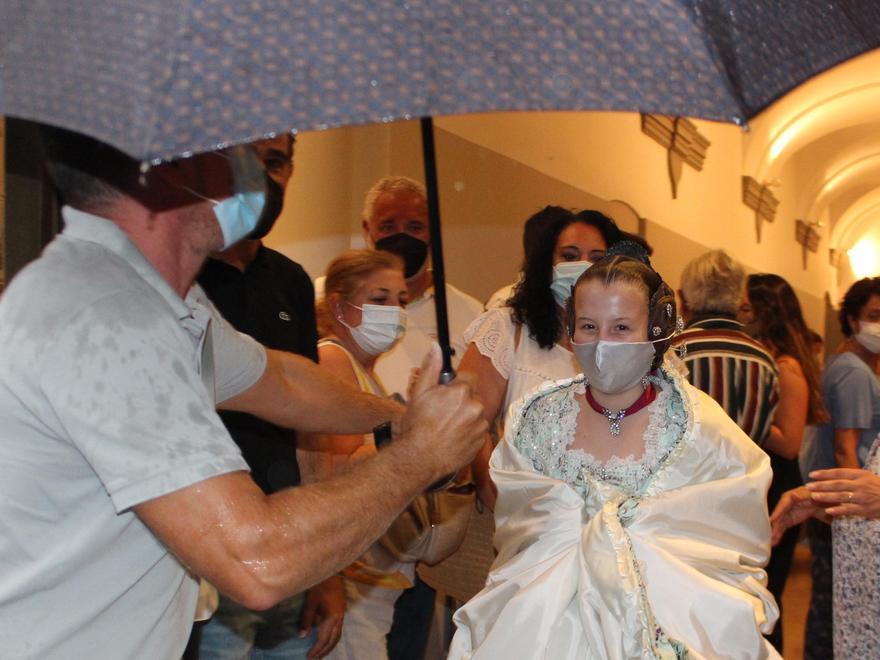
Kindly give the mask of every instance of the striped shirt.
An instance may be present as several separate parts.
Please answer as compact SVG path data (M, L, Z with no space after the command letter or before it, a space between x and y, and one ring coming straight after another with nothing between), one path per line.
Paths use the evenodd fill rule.
M761 344L747 335L738 321L717 315L692 322L685 331L675 338L672 345L680 351L683 346L686 350L682 358L688 369L690 382L716 400L733 420L761 447L769 436L771 424L778 401L778 370L773 358Z

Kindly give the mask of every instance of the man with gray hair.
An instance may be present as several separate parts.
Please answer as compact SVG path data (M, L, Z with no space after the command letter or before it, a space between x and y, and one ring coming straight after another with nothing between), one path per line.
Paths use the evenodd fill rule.
M778 372L773 358L760 343L747 335L742 324L736 320L736 313L742 299L745 282L745 272L742 266L729 257L722 249L706 253L688 263L683 270L679 295L682 313L687 323L686 330L673 340L673 347L684 351L683 360L688 368L690 382L713 397L734 421L760 446L772 450L770 428L778 400Z
M436 338L436 324L433 301L433 277L428 256L430 243L426 191L421 183L405 176L394 175L384 177L375 183L367 193L365 199L362 224L364 235L369 247L394 253L403 258L408 296L408 322L406 334L396 346L377 361L376 370L383 383L389 391L405 395L411 369L419 365L420 357ZM450 342L455 353L454 366L464 353L463 331L483 310L482 305L475 299L447 282L446 287Z
M434 285L429 256L430 237L426 189L420 182L405 176L391 175L379 179L365 195L362 223L365 240L370 248L391 252L403 259L408 298L407 309L407 330L401 341L377 360L375 371L388 391L406 395L408 382L413 368L418 366L421 354L436 340L437 332L434 305ZM390 660L419 657L424 653L434 601L434 588L443 590L444 584L432 575L428 567L423 566L414 578L414 586L406 591L396 604L394 622L388 638L388 649ZM450 343L454 352L453 368L464 354L465 345L463 335L467 327L484 309L480 302L447 282L446 291Z

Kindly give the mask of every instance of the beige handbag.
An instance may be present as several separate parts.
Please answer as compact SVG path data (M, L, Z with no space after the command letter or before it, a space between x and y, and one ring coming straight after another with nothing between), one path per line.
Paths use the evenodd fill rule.
M431 565L438 563L456 551L463 541L470 517L475 508L476 488L469 474L466 481L454 481L447 487L434 491L425 492L414 499L395 520L380 540L380 544L400 561L411 562L419 561Z

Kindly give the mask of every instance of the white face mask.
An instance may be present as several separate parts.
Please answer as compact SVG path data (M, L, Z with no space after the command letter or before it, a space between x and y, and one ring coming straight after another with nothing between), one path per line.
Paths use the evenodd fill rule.
M348 329L355 343L368 355L377 356L389 350L403 336L406 326L406 311L398 306L393 306L365 304L361 307L345 302L363 313L360 325L352 327L343 320L341 313L337 316L337 320Z
M869 322L859 321L860 328L858 333L854 335L855 340L867 350L875 354L880 353L880 323L876 322Z
M564 261L555 265L553 269L553 280L551 286L551 291L557 303L560 307L565 307L567 302L571 295L573 286L584 271L593 264L589 261L583 261L565 262Z

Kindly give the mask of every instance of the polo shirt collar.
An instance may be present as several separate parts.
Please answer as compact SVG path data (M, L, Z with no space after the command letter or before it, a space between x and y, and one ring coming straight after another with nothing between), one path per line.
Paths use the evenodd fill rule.
M185 301L179 296L131 241L127 235L112 221L65 205L61 210L65 225L62 235L68 237L100 245L122 259L132 267L144 281L157 291L173 310L178 319L186 319L201 315L201 305L196 298L194 287L190 288Z

